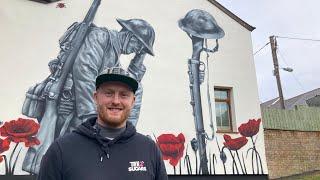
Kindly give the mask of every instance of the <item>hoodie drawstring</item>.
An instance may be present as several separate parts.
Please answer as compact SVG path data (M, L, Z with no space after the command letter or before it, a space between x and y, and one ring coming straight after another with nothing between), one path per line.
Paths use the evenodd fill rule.
M103 140L99 137L97 132L96 132L93 134L95 139L97 140L100 145L100 148L101 152L99 156L100 156L100 162L104 161L103 160L104 153L106 156L108 160L110 157L109 149L108 145L105 144L105 142L103 142Z
M80 125L74 132L84 136L86 136L92 139L92 140L95 139L98 144L100 148L97 159L98 162L102 162L104 158L104 155L108 160L110 157L110 146L112 146L117 143L123 143L127 141L136 134L136 130L134 126L129 122L127 122L125 131L123 132L117 137L112 140L107 139L102 137L99 132L100 129L95 127L95 126L97 119L96 117L92 117L85 122Z
M109 147L107 146L101 146L101 148L100 148L102 151L100 159L101 163L103 160L103 155L105 154L108 160L110 158Z

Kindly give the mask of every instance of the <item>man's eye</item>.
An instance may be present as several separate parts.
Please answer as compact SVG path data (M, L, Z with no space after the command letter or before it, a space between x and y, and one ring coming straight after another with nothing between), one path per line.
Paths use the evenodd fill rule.
M104 95L108 97L110 97L114 94L111 92L105 92Z
M129 94L123 93L125 94L121 94L121 96L125 98L129 97Z

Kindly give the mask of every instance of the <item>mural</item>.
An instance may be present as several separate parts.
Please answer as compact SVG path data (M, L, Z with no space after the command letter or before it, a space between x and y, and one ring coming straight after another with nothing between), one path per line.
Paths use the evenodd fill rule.
M79 124L96 115L96 110L92 95L95 89L95 78L104 69L110 67L121 67L125 66L120 61L120 56L131 55L127 71L136 77L140 83L136 94L136 101L128 119L136 126L141 125L140 113L143 92L142 81L150 76L144 77L147 69L152 69L144 61L148 55L163 54L167 53L156 48L154 53L155 36L156 32L158 37L158 26L152 26L152 19L147 22L144 17L120 19L119 16L113 17L114 22L121 26L121 30L111 30L106 27L100 27L93 23L100 6L101 0L94 0L83 21L73 23L59 40L59 52L57 57L48 62L49 74L46 78L39 77L40 82L30 87L27 91L22 107L22 117L0 124L0 164L4 166L6 175L14 175L17 171L17 165L18 159L22 159L21 169L32 176L38 173L41 160L47 149L54 140L74 130ZM182 175L249 174L266 174L264 154L259 151L263 142L263 134L259 132L261 124L261 119L240 119L238 125L234 126L239 132L216 134L217 131L213 108L210 94L214 91L209 87L213 87L210 74L210 65L209 58L221 52L222 40L224 41L226 27L220 25L212 14L205 10L189 8L180 14L168 29L176 29L187 41L192 48L191 57L187 59L178 53L178 60L184 62L188 71L182 75L190 87L183 86L187 91L186 104L190 109L185 108L190 119L182 123L190 124L189 129L177 130L181 124L174 122L175 115L169 114L168 120L156 125L166 127L158 131L151 128L146 134L156 142L162 153L169 174ZM60 2L53 8L57 10L68 9L70 5ZM204 96L208 107L204 107ZM161 109L151 109L155 111L160 111L165 114ZM171 44L167 43L168 49L172 48ZM25 156L21 153L27 148ZM216 61L224 61L218 57ZM154 123L160 119L155 117ZM167 73L162 70L163 76ZM166 124L170 120L170 126ZM176 39L170 36L171 40ZM187 49L187 45L182 48Z
M204 130L203 120L201 99L200 90L200 85L203 81L204 77L204 70L199 69L201 64L205 69L205 65L200 59L200 55L202 51L214 53L214 52L218 51L218 40L224 36L224 32L217 24L215 20L212 15L207 12L202 10L195 9L188 12L183 19L179 20L179 27L184 31L185 31L192 41L192 45L193 49L192 56L188 61L188 72L190 84L189 87L190 87L191 103L193 110L193 114L195 121L195 128L197 136L196 140L199 149L200 165L200 171L204 174L209 174L207 163L206 143L205 142L206 138L206 134ZM204 46L204 41L207 39L216 39L217 44L215 48L211 50ZM211 118L211 127L213 130L213 123ZM211 107L209 105L210 111L210 116L212 113ZM210 105L210 96L208 96L209 104Z
M38 132L40 125L33 120L32 119L28 119L18 118L17 120L13 120L3 123L5 124L0 127L0 135L6 139L0 139L0 159L0 164L4 159L5 167L5 174L8 175L13 175L15 170L16 164L22 149L19 145L20 143L24 143L25 147L32 147L40 144L40 142L36 136ZM13 151L11 153L10 158L5 156L6 155L1 155L4 152L10 149L11 143L15 143ZM16 152L18 148L19 146L19 150L20 151Z
M103 70L109 67L121 67L119 59L121 54L128 54L135 53L134 57L131 61L127 70L140 82L144 75L146 68L143 63L146 54L154 55L152 47L155 39L155 34L154 30L150 24L144 20L140 19L131 19L127 20L117 19L117 21L122 27L121 31L109 30L103 27L98 27L92 23L97 10L100 4L100 0L95 0L82 23L73 23L59 41L61 50L57 58L49 62L49 66L51 74L42 82L33 86L28 90L22 110L22 114L32 118L36 118L40 124L40 129L37 138L42 142L39 146L30 147L23 163L23 169L29 172L36 173L39 171L41 159L54 139L72 131L77 126L91 117L96 116L96 109L92 95L95 89L95 78ZM136 94L136 101L129 117L129 121L136 125L139 117L143 90L140 84Z
M258 136L256 136L259 131L261 119L250 119L247 123L243 123L238 129L241 137L233 138L226 134L223 135L224 141L222 148L219 146L217 137L215 140L217 146L219 150L219 155L210 152L205 155L210 158L204 163L209 164L206 170L208 170L207 174L203 169L203 164L197 162L203 158L200 153L197 153L201 144L197 143L200 142L194 138L188 143L185 142L185 138L182 132L177 136L170 134L163 134L157 137L156 141L163 155L163 160L169 160L169 164L173 167L175 176L177 174L184 174L193 175L206 174L215 175L217 166L217 157L219 157L224 170L224 174L264 174L261 157L255 146ZM192 146L191 147L195 158L195 163L191 162L188 147ZM252 143L252 147L246 150L245 157L243 152L245 152L243 147L249 142L248 137ZM252 171L247 170L246 163L250 158L249 154L251 157ZM226 167L226 163L231 160L232 168L232 172L227 172ZM241 156L239 154L239 150L243 150ZM178 166L179 170L178 173L176 167ZM187 148L184 147L187 143ZM231 159L228 157L227 153Z

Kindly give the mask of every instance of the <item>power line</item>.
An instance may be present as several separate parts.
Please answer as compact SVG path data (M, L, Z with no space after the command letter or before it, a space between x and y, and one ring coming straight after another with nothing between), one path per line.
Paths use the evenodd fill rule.
M303 87L303 85L302 84L295 75L294 72L289 73L292 75L295 80L299 85L302 90L305 91L307 90ZM287 66L289 66L281 52L279 48L279 45L278 47L278 51L281 58L286 65Z
M282 53L279 48L279 45L277 48L277 52L278 51L281 58L287 67L289 67L289 66L282 54Z
M276 36L276 38L290 39L295 40L310 41L320 42L320 39L312 39L302 38L292 37L280 36Z
M265 48L269 43L270 45L270 42L267 43L253 54L254 56L260 51Z

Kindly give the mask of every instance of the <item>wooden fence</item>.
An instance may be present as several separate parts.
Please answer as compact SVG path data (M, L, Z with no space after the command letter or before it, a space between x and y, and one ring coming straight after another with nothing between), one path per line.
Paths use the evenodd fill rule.
M278 109L264 108L262 110L262 114L263 124L265 129L276 129L285 130L308 131L320 131L320 108L316 107L300 106L296 106L295 109L289 110Z

